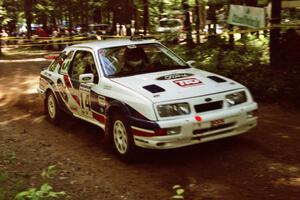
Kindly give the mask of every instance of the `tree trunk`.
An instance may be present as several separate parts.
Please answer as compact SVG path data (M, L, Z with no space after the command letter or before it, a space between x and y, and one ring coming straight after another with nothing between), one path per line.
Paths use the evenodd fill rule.
M185 18L184 22L184 26L186 33L186 39L188 48L191 48L193 46L192 29L190 18L189 8L189 4L188 4L187 0L182 0L182 5L184 12Z
M164 13L164 5L165 5L163 1L164 0L160 0L158 5L159 13Z
M1 33L0 36L0 58L2 55L2 46ZM0 25L0 30L2 30L2 27Z
M229 35L229 46L232 50L234 47L234 34L232 33L230 34ZM233 32L233 25L229 24L229 31L232 32Z
M272 67L277 68L279 67L281 63L280 62L281 58L280 53L280 28L275 28L270 30L270 63ZM271 26L280 24L281 20L281 1L276 0L272 0L271 20Z
M196 25L196 40L197 44L200 44L200 30L199 32L200 26L200 15L199 4L199 0L195 0L195 4L196 6L195 10L196 16L196 23L195 21Z
M149 22L149 4L148 0L143 0L143 23L144 35L146 35L148 30Z
M33 4L32 0L24 0L24 8L26 21L27 27L27 36L29 39L32 34L31 26L32 20L32 2Z
M68 13L69 27L70 31L73 27L73 16L72 18L73 9L72 4L70 0L68 0L68 6L67 7Z
M203 0L201 0L200 3L200 12L199 10L200 14L200 28L203 32L204 31L206 24L206 17L207 15L206 10L205 6L206 8L206 2Z

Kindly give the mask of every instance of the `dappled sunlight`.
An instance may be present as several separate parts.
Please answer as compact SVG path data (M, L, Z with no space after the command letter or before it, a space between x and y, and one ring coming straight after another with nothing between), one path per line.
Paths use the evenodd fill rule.
M195 184L189 184L188 189L192 192L196 192L197 194L201 194L201 197L209 199L223 199L227 196L229 189L230 191L230 186L226 185L227 184L222 184L209 182L205 182L197 185Z
M38 76L28 75L24 75L16 74L14 78L2 78L0 88L0 108L9 104L14 104L17 100L18 102L18 96L26 94L37 94L37 90L39 82Z
M274 182L276 186L277 185L283 185L290 186L299 187L300 189L300 177L290 177L288 178L282 178L278 179Z
M299 130L300 130L300 125L296 125L284 123L284 124L281 125L283 126L294 129ZM265 119L262 119L264 123L274 124L278 125L279 122L277 120L273 120L267 119L263 118Z
M45 117L47 116L44 115L40 116L32 118L32 119L31 123L34 124L41 123L47 118Z
M293 139L285 132L278 132L273 135L275 135L281 137L283 139Z
M300 172L300 168L297 166L293 165L289 165L285 163L269 163L268 166L267 165L269 171L274 171L287 175L291 175L295 173L299 173Z
M22 120L31 116L30 114L23 114L25 115L17 116L16 116L12 119L10 119L3 121L0 122L0 126L5 126L12 122L13 122L17 121Z
M281 178L278 178L272 182L276 186L285 186L300 187L300 167L295 165L291 165L283 163L270 163L268 167L269 171L273 173L279 173L281 174Z
M30 59L25 59L9 60L0 60L0 63L17 63L32 62L37 62L46 61L50 61L44 58L28 58Z

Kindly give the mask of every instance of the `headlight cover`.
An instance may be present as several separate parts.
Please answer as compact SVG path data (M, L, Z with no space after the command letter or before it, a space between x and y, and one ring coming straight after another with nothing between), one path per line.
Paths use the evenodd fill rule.
M247 101L247 97L245 91L240 91L242 92L236 92L225 96L226 100L230 106L238 105L239 104L243 103Z
M177 103L175 104L158 105L157 107L158 113L160 117L170 117L174 116L185 115L190 114L191 110L190 111L190 107L188 103Z

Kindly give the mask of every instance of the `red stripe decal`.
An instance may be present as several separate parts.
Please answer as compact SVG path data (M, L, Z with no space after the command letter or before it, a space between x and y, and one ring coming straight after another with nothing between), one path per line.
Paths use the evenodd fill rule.
M137 130L132 128L132 134L136 136L140 136L149 137L155 136L155 133L153 133L145 132L141 130Z
M80 105L80 100L78 96L72 95L72 96L78 105Z
M72 85L68 76L66 75L64 75L64 79L65 83L68 88L72 88Z
M100 122L100 123L105 124L106 119L105 116L94 112L92 112L93 116L93 118Z

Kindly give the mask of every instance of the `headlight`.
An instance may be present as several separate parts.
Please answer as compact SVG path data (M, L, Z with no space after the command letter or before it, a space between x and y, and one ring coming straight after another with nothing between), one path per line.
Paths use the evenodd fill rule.
M177 104L158 105L157 107L158 113L160 117L168 117L182 115L186 115L191 113L190 108L188 103L179 103Z
M243 103L247 101L247 97L245 92L243 91L239 92L233 93L225 96L226 100L229 104L231 106L237 105Z

